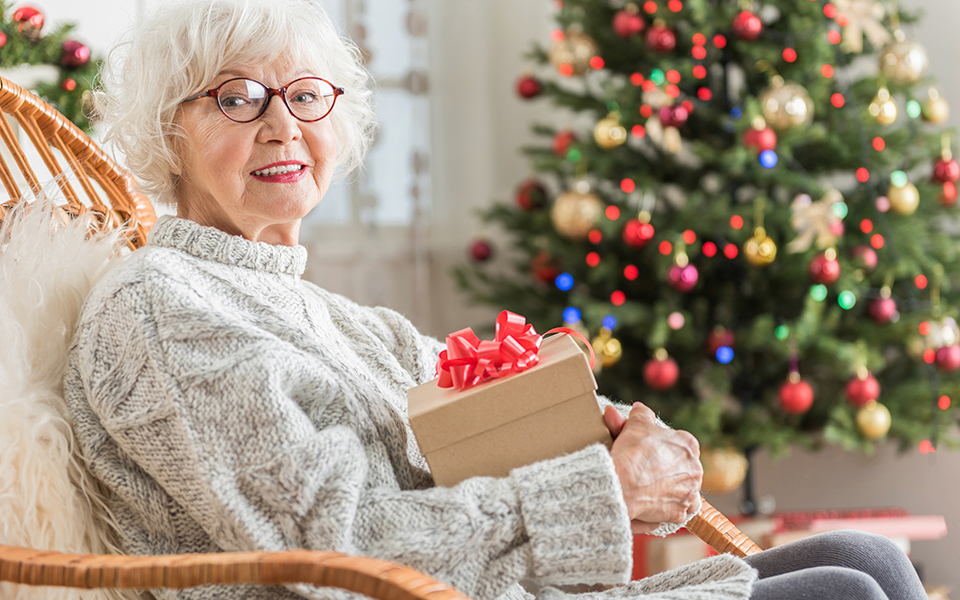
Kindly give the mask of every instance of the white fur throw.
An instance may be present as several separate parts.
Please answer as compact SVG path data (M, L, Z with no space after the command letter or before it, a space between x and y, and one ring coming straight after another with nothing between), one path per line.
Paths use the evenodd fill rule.
M85 469L76 449L67 408L62 397L62 382L68 348L81 307L92 285L119 260L119 234L88 236L83 218L65 224L64 214L50 204L38 201L29 205L23 202L7 216L0 231L0 544L74 553L108 553L117 551L100 491ZM7 599L102 599L137 596L115 592L70 590L63 588L21 586L0 582L0 597Z

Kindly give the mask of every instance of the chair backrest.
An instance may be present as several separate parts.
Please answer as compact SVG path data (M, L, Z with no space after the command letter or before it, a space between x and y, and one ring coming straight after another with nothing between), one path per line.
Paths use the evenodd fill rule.
M96 218L90 220L98 229L112 229L123 224L129 232L128 243L132 249L145 245L147 232L156 220L155 210L147 198L136 191L134 178L117 164L84 133L47 103L9 80L0 77L0 111L12 118L31 143L28 147L22 147L15 129L8 118L0 118L0 138L6 151L0 153L0 181L9 196L8 201L0 203L0 223L11 208L23 197L42 195L44 181L54 179L67 203L63 208L74 217L91 212ZM31 154L37 155L50 175L38 175L31 163ZM65 171L61 162L65 162L70 171ZM80 195L71 180L79 185Z

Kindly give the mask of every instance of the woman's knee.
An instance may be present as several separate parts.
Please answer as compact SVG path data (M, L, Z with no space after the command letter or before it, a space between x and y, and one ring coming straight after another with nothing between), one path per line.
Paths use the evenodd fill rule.
M796 598L816 598L820 600L889 600L879 583L868 575L858 570L841 567L825 566L804 569L762 579L756 582L750 600L790 600Z

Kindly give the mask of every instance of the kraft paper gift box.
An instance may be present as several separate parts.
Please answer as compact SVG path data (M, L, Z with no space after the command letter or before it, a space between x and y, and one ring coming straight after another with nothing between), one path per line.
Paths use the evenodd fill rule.
M595 394L596 382L586 356L570 335L558 335L544 340L539 352L540 362L527 370L484 382L464 390L440 388L436 380L408 390L409 418L421 450L426 458L438 486L451 486L473 476L505 476L514 468L575 451L597 442L610 446L612 441Z

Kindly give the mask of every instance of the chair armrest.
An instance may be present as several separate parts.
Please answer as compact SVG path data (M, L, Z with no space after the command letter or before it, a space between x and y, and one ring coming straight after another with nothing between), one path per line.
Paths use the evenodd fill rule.
M289 583L303 583L340 588L382 600L470 600L453 588L409 567L391 562L330 552L295 550L283 552L247 552L149 556L79 555L0 545L0 580L19 584L83 588L181 588L212 584L252 584L273 585Z

